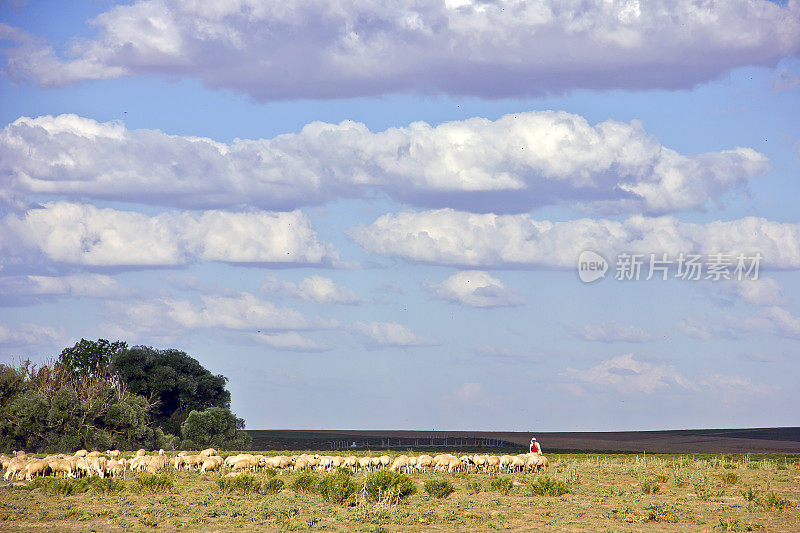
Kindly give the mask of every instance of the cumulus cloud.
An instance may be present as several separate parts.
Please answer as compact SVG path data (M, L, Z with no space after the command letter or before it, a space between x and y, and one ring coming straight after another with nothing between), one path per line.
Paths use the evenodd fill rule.
M698 339L709 339L715 336L709 327L703 324L693 317L682 317L677 324L678 329L687 336Z
M332 245L320 242L310 220L301 212L248 212L238 213L218 211L166 213L150 216L138 212L99 208L89 205L64 202L46 203L42 209L32 209L21 215L9 214L0 219L0 250L3 254L5 265L30 263L32 256L58 263L100 267L135 267L183 265L197 261L217 261L231 263L332 264L339 260Z
M126 296L132 293L131 289L123 287L112 277L99 274L83 274L81 275L69 275L60 277L35 275L0 277L0 293L7 295L34 296L70 296L100 298L109 298Z
M270 334L264 333L257 333L251 336L256 340L265 344L275 349L289 351L315 352L324 351L330 348L326 344L303 336L295 331L289 331L285 332L275 333Z
M157 130L129 130L120 122L103 123L74 115L22 117L0 130L0 172L6 183L0 200L15 208L40 195L117 200L189 208L219 208L243 206L282 210L323 203L335 198L359 198L378 190L397 200L425 207L457 207L476 212L499 206L510 212L524 212L541 205L572 203L606 211L659 213L701 208L720 200L726 192L744 187L749 179L765 174L769 166L767 157L747 147L697 155L683 155L660 144L638 122L624 123L609 120L593 126L580 116L552 110L507 115L496 120L474 118L432 126L422 121L373 133L364 124L350 121L335 124L312 122L296 134L284 134L273 138L222 143L206 138L169 135Z
M618 392L650 394L676 388L694 392L711 392L726 401L741 400L743 394L770 395L777 389L764 383L756 382L747 377L719 374L715 373L688 378L672 365L659 365L637 360L631 353L616 357L611 358L585 370L567 369L565 375L577 382L604 391L611 389Z
M727 317L726 321L728 326L735 332L751 332L785 337L793 339L800 339L800 317L794 315L788 310L784 308L776 306L770 306L759 309L754 315L735 317Z
M360 322L356 322L349 326L349 330L357 336L364 340L367 347L375 348L394 347L411 347L428 346L436 344L435 340L426 338L419 335L414 332L408 327L399 323L389 322L372 322L368 323Z
M705 288L713 298L726 302L739 301L756 306L779 306L786 305L788 301L781 284L773 278L761 277L757 280L730 281L719 283L707 284Z
M441 299L463 305L474 307L497 307L521 305L525 302L524 298L485 271L469 270L471 271L462 271L455 274L438 284L430 284L426 287L430 293Z
M261 286L261 290L268 294L284 297L292 297L316 304L343 304L352 305L361 303L360 297L352 290L336 283L332 279L318 275L314 275L304 278L297 283L289 282L280 282L275 275L269 275Z
M654 335L639 327L614 321L609 321L597 324L589 324L579 327L573 329L573 334L578 337L588 341L601 342L607 343L622 342L643 343L654 339Z
M66 334L63 327L56 328L27 323L11 324L4 324L0 323L0 346L7 348L20 348L32 346L48 346L59 345L65 342Z
M371 224L358 226L349 231L356 243L368 252L396 256L412 261L435 264L478 267L574 268L581 250L597 250L609 260L621 252L667 254L674 260L680 253L729 254L762 255L761 267L788 269L800 269L800 224L775 222L762 218L750 217L729 221L715 221L704 224L682 222L673 217L655 217L633 216L622 221L603 219L580 219L558 222L533 220L529 214L513 215L479 214L446 209L419 212L405 212L383 215Z
M733 68L748 65L773 65L780 57L796 55L800 49L800 6L793 0L784 5L763 0L730 0L725 2L667 1L566 2L559 0L478 2L472 1L417 2L401 0L388 9L376 1L334 2L319 0L296 2L237 0L222 3L187 0L144 0L114 7L91 20L98 33L93 39L76 40L61 58L50 46L7 27L6 32L19 46L6 51L5 73L15 79L29 79L45 86L58 86L86 79L157 75L199 78L206 86L230 88L261 100L350 97L404 92L441 93L487 97L531 96L582 88L686 88L719 76Z

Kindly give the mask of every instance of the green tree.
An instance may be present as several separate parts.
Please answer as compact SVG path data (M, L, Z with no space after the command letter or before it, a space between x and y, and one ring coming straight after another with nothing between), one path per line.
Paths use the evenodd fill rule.
M190 448L202 448L210 446L225 449L248 449L251 439L249 435L243 431L244 427L244 421L236 416L227 408L211 407L202 411L192 410L185 421L181 426L181 434L186 446Z
M113 368L131 393L138 394L147 398L153 405L152 415L154 423L168 433L179 435L181 425L192 410L203 410L210 407L230 408L230 392L225 389L227 378L221 375L214 375L202 366L198 361L181 351L173 349L162 350L141 346L135 346L116 353L113 357Z
M82 375L93 374L109 366L114 356L127 348L127 343L120 341L110 342L105 339L99 339L96 341L82 339L72 347L64 349L59 357L59 362L78 375Z

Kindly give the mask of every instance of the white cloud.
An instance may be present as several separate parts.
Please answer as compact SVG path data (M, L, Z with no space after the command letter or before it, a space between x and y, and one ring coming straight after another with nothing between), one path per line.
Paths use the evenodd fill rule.
M726 401L742 401L742 394L760 394L767 395L772 393L777 389L764 383L754 382L750 378L732 375L716 374L701 375L692 379L685 376L672 365L658 365L638 360L631 354L625 354L604 361L590 368L583 370L567 368L565 374L577 382L596 388L603 392L611 389L617 392L650 394L668 390L677 387L690 392L712 393Z
M521 305L525 302L524 298L485 271L469 270L471 271L462 271L454 274L439 284L431 284L426 287L432 294L441 299L468 306L477 307L496 307Z
M624 342L641 343L650 341L654 339L654 335L641 328L635 326L614 321L609 321L603 323L593 324L589 324L579 327L573 329L573 333L578 337L588 341L595 341L608 343L619 342Z
M257 333L251 336L258 341L266 344L273 348L280 350L292 351L315 352L324 351L330 348L323 343L307 338L294 331L275 333L271 334L263 333Z
M4 324L0 323L0 346L8 348L16 348L40 346L52 346L62 344L66 339L66 334L63 327L56 328L48 326L42 326L28 323L12 324Z
M719 284L715 283L706 289L712 291L718 297L721 292L725 296L756 306L779 306L788 304L788 299L785 295L782 285L776 279L761 277L757 280L748 280L724 282Z
M701 323L696 319L692 317L682 317L677 324L678 329L687 336L698 339L709 339L715 336L710 329L705 325Z
M46 296L50 295L79 296L84 296L96 298L111 298L125 296L132 294L132 289L123 287L112 277L99 274L83 274L81 275L69 275L61 277L36 275L5 277L0 277L0 293L8 295L29 295L34 296L39 295Z
M349 326L350 331L363 339L368 347L376 348L397 346L400 347L410 347L427 346L436 344L436 341L419 336L406 326L398 323L390 322L372 322L368 323L360 322L356 322Z
M116 5L90 22L97 28L96 38L73 41L62 59L49 47L5 25L7 35L20 45L7 51L6 73L14 79L30 79L48 87L88 79L157 75L200 78L206 86L231 88L261 99L356 97L409 91L492 97L539 95L579 88L685 88L717 77L738 66L774 64L780 57L796 55L800 46L800 8L795 0L782 5L764 0L733 0L705 3L689 0L668 1L566 2L559 0L477 2L473 1L417 2L402 0L388 8L376 1L334 2L319 0L296 2L237 0L222 3L187 0L141 0L130 5Z
M715 221L704 224L682 222L673 217L653 217L633 216L621 221L605 219L579 219L561 222L536 221L527 214L515 215L478 214L448 209L419 212L403 212L383 215L369 225L361 225L350 230L350 234L356 243L369 252L397 256L413 261L436 264L478 267L574 268L581 251L589 249L598 251L610 260L619 252L668 254L674 259L680 253L743 253L750 257L757 252L762 253L761 267L800 269L800 224L775 222L762 218L750 217L729 221Z
M332 279L318 275L314 275L304 278L297 283L287 282L281 282L270 273L260 287L263 292L277 296L285 296L298 298L308 302L319 304L344 304L353 305L361 302L359 296L352 290L336 283Z
M458 404L485 407L497 406L498 398L488 395L485 391L482 384L473 382L464 382L444 399L452 401Z
M658 213L702 208L768 171L768 158L746 147L698 155L682 155L656 142L638 122L624 123L609 120L593 126L580 116L555 110L510 114L493 121L479 117L432 126L423 122L373 133L364 124L348 121L335 124L316 122L307 125L297 134L284 134L271 139L237 140L227 144L204 138L169 135L157 130L129 130L120 122L103 123L74 115L22 117L0 130L0 174L7 176L1 200L12 206L26 205L27 198L55 194L76 199L90 198L194 208L235 207L244 205L281 210L322 203L338 197L358 198L378 189L397 200L425 207L458 207L477 212L495 205L516 213L546 204L577 203L601 210Z
M166 213L150 216L138 212L99 208L89 205L61 202L45 204L44 208L30 210L22 215L9 214L0 220L0 248L7 264L30 262L30 253L41 255L53 262L93 266L110 266L129 267L181 265L197 261L219 261L233 263L329 264L338 262L336 252L330 244L320 242L308 218L302 212L255 212L235 213L218 211Z
M626 354L606 360L595 366L585 370L567 369L565 373L578 381L594 385L603 388L610 388L623 392L637 392L652 393L658 390L670 388L674 383L685 389L696 390L696 385L686 378L672 365L655 365L634 359L633 354Z
M752 332L771 335L775 335L795 339L800 339L800 317L794 315L787 309L775 306L770 306L759 309L755 314L749 316L733 317L727 317L727 324L735 333L744 332Z
M271 332L293 330L311 330L338 327L337 322L307 317L298 311L288 308L278 306L267 300L260 299L250 293L241 293L234 296L223 296L201 295L197 301L181 300L161 298L129 303L123 306L114 306L107 311L117 324L124 326L132 323L138 331L147 332L153 331L163 334L175 334L187 331L216 328L232 330L251 330L253 334L264 332Z

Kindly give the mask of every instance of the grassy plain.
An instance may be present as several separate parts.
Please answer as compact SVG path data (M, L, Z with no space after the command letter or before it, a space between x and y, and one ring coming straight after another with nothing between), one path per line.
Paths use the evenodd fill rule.
M174 482L151 487L135 481L129 472L121 492L83 487L68 495L22 483L0 484L0 530L5 531L336 531L347 532L434 531L449 532L501 530L516 531L737 531L800 532L800 457L796 455L616 455L548 454L550 469L540 474L433 473L411 474L418 491L399 503L367 501L360 489L341 505L327 501L317 492L296 491L291 487L298 474L284 473L273 476L284 481L284 488L275 494L222 492L217 481L221 475L165 470ZM448 480L456 490L441 500L425 492L424 484L434 480ZM560 496L549 495L550 487L565 487L570 491ZM256 472L258 480L272 480L273 472ZM351 479L360 487L365 476L357 473Z

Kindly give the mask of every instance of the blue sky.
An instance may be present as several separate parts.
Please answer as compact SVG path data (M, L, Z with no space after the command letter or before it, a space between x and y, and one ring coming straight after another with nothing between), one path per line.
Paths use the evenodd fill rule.
M146 1L117 5L111 2L77 2L68 14L51 2L0 2L0 43L4 58L0 93L0 362L47 359L82 337L179 348L230 379L234 410L253 428L382 428L508 430L603 430L797 425L800 318L800 222L796 205L800 159L800 8L799 2L652 3L452 2L421 7L403 1L390 13L367 3L300 2L281 10L272 2ZM613 280L615 255L629 253L762 253L759 280ZM606 278L586 285L577 277L577 256L584 248L599 251L612 265Z

